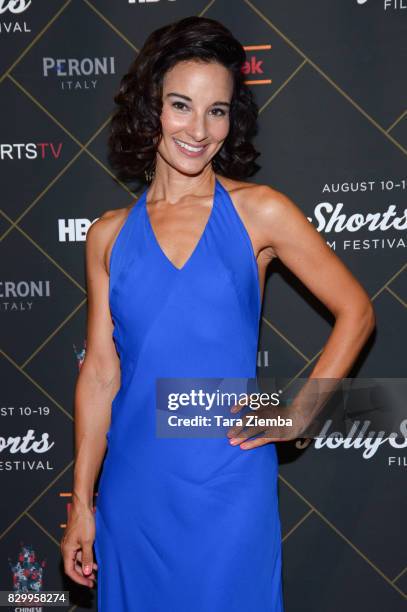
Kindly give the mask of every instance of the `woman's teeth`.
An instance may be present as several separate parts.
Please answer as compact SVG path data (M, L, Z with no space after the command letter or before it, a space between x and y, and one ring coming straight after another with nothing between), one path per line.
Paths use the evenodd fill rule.
M185 143L174 138L175 142L180 146L184 148L189 151L193 152L197 152L202 151L205 147L203 146L199 147L195 147L188 145Z

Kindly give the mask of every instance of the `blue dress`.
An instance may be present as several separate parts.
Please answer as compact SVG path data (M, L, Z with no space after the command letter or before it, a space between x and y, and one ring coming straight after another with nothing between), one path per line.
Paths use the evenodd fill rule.
M132 207L116 239L111 253L109 299L114 328L113 336L121 363L121 386L112 403L112 416L96 502L95 558L98 564L97 584L98 612L282 612L281 537L277 490L278 462L274 443L247 450L232 446L226 437L172 439L156 436L155 377L255 377L261 304L257 264L249 235L227 191L217 178L212 208L203 233L192 254L181 270L172 264L156 239L146 207L147 188Z

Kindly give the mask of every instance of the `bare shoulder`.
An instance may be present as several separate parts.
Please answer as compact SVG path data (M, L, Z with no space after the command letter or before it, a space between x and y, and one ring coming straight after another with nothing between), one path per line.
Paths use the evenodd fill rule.
M111 251L116 238L126 221L131 210L135 204L123 208L107 210L89 227L86 237L86 244L87 256L97 259L104 267L108 273L110 256Z
M287 195L267 184L258 184L245 181L239 181L221 177L220 181L227 190L250 235L256 253L262 253L265 258L271 259L277 255L273 248L274 236L284 223L288 223L293 215L303 215L299 208Z
M263 218L272 215L284 214L288 208L298 208L288 196L270 185L264 184L260 184L221 178L222 182L236 202L242 209L255 216L261 215Z

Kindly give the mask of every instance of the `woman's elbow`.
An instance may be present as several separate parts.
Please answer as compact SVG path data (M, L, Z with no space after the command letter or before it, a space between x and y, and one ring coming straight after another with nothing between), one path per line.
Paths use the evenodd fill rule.
M376 327L376 317L375 310L373 304L370 299L367 299L366 305L363 316L363 319L365 323L367 331L369 335L373 332Z
M353 311L352 316L355 323L366 337L369 337L374 330L376 326L376 316L374 306L372 302L367 295L361 302L356 305Z
M338 309L335 315L336 320L341 319L348 322L352 327L356 327L365 336L370 336L376 326L376 316L374 307L372 302L368 296L365 293L362 298L358 297L358 299L353 301L348 301L342 308Z

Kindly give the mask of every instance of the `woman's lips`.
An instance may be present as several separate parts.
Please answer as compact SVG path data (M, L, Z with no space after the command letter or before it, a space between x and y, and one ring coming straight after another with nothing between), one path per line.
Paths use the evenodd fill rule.
M198 157L202 155L205 151L208 145L204 145L201 151L191 151L180 145L178 143L174 138L173 140L178 150L185 155L189 157Z

